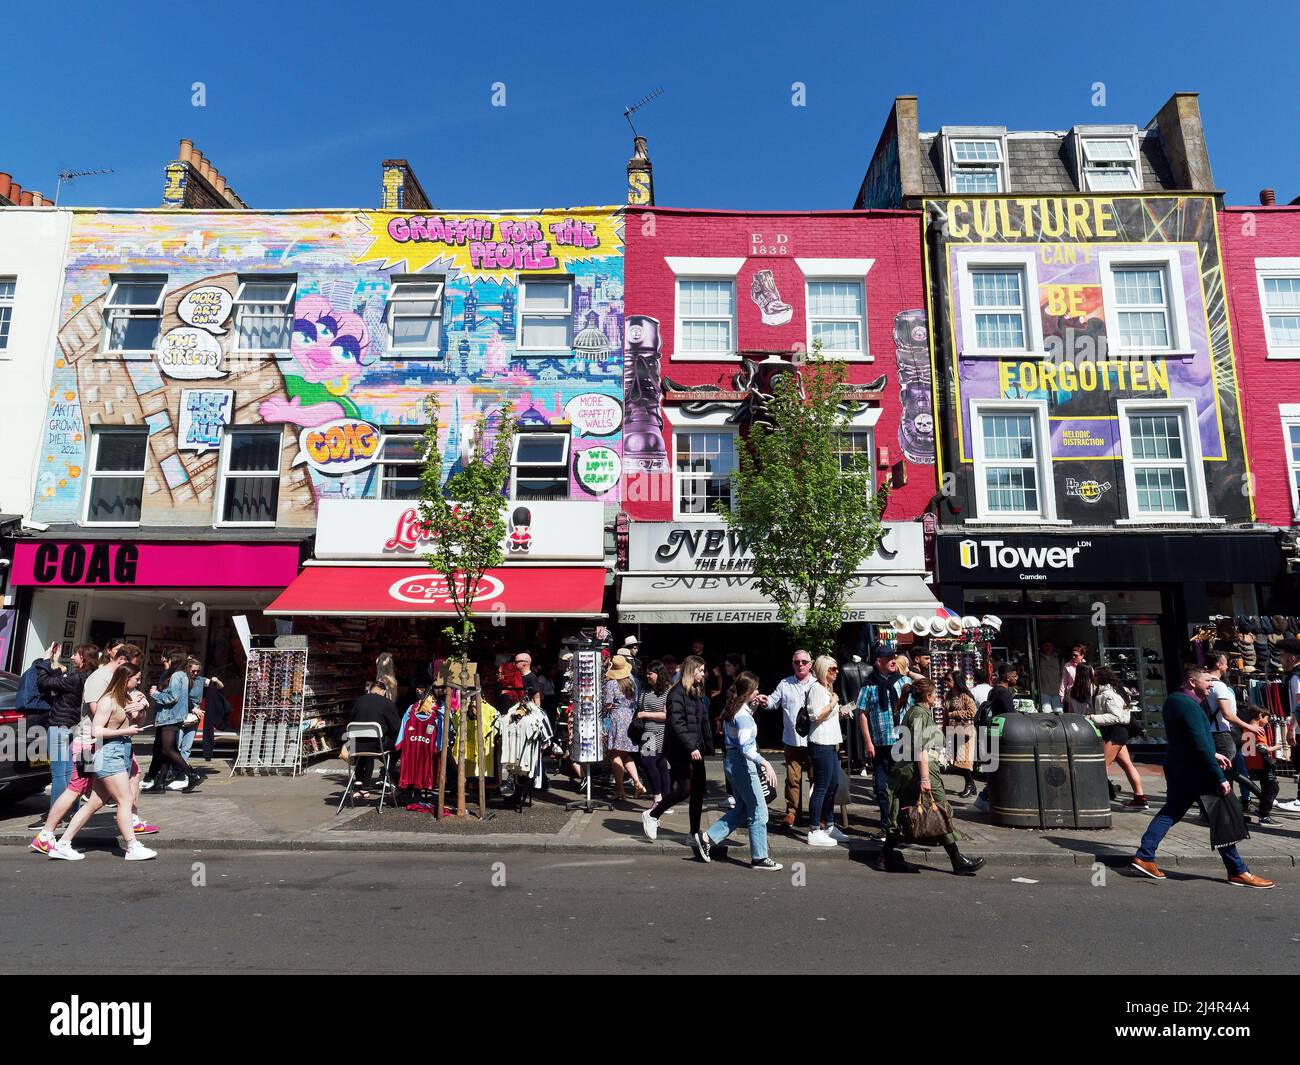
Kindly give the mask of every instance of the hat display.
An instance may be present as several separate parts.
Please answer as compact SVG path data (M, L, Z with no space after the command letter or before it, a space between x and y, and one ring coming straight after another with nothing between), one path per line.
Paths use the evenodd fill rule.
M986 614L981 619L980 624L984 627L989 628L995 632L1000 632L1002 625L1002 619L993 614Z
M961 625L964 630L975 629L980 626L980 622L978 618L972 615L966 615L961 618Z
M939 616L935 616L929 620L929 635L940 637L946 635L948 631L946 618Z
M952 615L947 618L945 624L948 634L954 637L959 637L963 631L963 622L958 616Z
M606 680L617 680L629 678L632 673L632 668L627 658L622 653L613 655L606 673Z
M929 634L930 628L928 619L920 616L915 616L910 619L909 628L912 634L919 636L924 636Z
M905 616L900 614L889 623L889 627L894 631L899 633L908 631L910 627L910 620Z

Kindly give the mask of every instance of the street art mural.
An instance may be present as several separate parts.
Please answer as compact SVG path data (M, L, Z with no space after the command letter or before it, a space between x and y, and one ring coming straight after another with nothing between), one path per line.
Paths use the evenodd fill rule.
M941 467L958 474L961 492L970 492L975 426L972 404L982 400L1026 399L1046 402L1058 513L1063 519L1103 523L1124 516L1121 401L1160 398L1192 404L1191 436L1202 461L1211 513L1234 520L1251 521L1251 496L1243 489L1245 470L1237 380L1227 320L1213 200L1204 196L945 199L926 204L942 231L932 297L946 328L936 338L936 355L945 373L941 396L947 429ZM1024 283L1025 335L1018 336L1017 314L989 302L1002 284L1010 308L1022 297L999 280L1013 277ZM973 274L982 274L981 293L974 292Z
M383 438L394 431L420 432L426 394L436 392L442 413L440 469L444 480L462 464L479 417L487 412L490 432L508 414L523 427L572 427L570 494L616 506L622 465L624 332L622 219L618 208L576 208L531 214L416 214L401 211L249 213L77 212L70 240L63 310L34 509L36 520L52 523L79 521L89 464L91 430L98 426L148 426L150 443L141 523L212 525L223 435L231 427L282 426L279 523L310 527L317 499L380 496ZM560 281L547 292L545 348L522 351L521 277ZM411 320L394 316L394 284L411 292L403 308L421 316L428 342L415 351L394 341L391 323L410 332ZM123 291L143 300L157 281L162 285L156 305L124 307Z

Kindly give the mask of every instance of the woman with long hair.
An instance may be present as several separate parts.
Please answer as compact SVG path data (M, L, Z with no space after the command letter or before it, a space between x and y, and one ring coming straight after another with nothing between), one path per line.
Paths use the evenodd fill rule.
M707 665L704 659L691 654L682 663L680 680L669 689L667 700L667 726L664 739L664 753L669 763L675 783L672 791L642 815L644 832L650 840L656 839L659 820L663 814L684 799L689 798L689 823L693 845L700 860L709 861L700 826L706 783L704 756L714 753L706 688Z
M115 817L127 861L138 861L156 858L156 853L140 844L135 837L132 816L133 790L131 784L131 737L141 730L136 722L147 709L148 703L138 689L140 674L138 667L122 664L116 670L105 693L97 701L90 731L98 746L94 758L94 793L101 803L87 802L73 818L63 836L49 853L49 857L77 861L85 856L71 846L78 832L103 803L116 803Z
M376 659L376 680L385 686L387 697L396 704L398 703L399 689L395 669L395 662L392 654L385 651L378 655Z
M631 781L638 797L646 795L646 789L639 779L635 757L637 747L627 734L635 711L636 686L632 676L632 665L623 655L615 654L610 660L603 691L605 709L610 719L609 740L608 745L615 790L613 796L615 801L628 801L624 786L624 777Z
M671 789L671 773L668 762L663 753L666 717L666 705L669 679L662 660L653 660L645 667L643 685L639 696L635 718L643 723L644 729L637 759L655 803L660 802Z
M1126 809L1143 809L1148 805L1141 778L1134 765L1128 750L1131 709L1121 684L1110 669L1101 667L1094 674L1095 690L1088 719L1102 731L1107 772L1112 764L1118 763L1133 790L1133 798L1123 804ZM1108 780L1112 799L1119 797L1119 789ZM1084 668L1082 664L1078 668L1081 675Z
M757 726L749 702L758 689L758 679L751 671L741 671L728 691L721 718L725 745L725 757L729 766L735 805L713 824L700 843L701 851L706 860L711 860L711 848L723 842L730 834L743 825L748 826L751 868L768 871L778 871L783 867L771 859L768 853L766 824L769 816L764 784L775 790L776 780L773 768L760 754L757 745Z
M191 686L188 671L189 653L181 652L168 659L166 674L166 688L151 687L149 693L157 709L155 720L155 737L150 767L144 785L144 790L159 793L165 790L192 792L201 782L201 777L192 771L179 749L179 734L182 723L189 712ZM170 769L174 778L168 784L164 775Z
M1065 708L1066 712L1085 715L1093 714L1093 701L1096 691L1094 669L1087 663L1081 660L1075 668L1075 680L1066 693Z
M962 779L964 786L958 797L967 798L975 795L974 770L976 751L976 737L974 723L978 707L972 694L966 684L963 672L955 669L948 675L948 693L943 703L944 727L952 745L953 769Z
M813 770L813 785L810 799L808 845L819 847L833 847L849 839L834 823L834 807L840 773L838 748L843 739L839 718L844 713L834 689L839 670L838 663L829 655L821 655L814 661L813 670L816 681L809 690L808 703L810 728L807 739L809 755Z

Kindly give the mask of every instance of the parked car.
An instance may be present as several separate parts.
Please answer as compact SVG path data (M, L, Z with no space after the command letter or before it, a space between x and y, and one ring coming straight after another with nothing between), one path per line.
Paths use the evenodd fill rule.
M19 801L46 788L51 783L51 772L45 744L45 730L48 724L48 715L44 712L26 713L15 708L19 677L11 673L0 671L0 803ZM39 748L29 753L39 753L42 757L34 759L27 758L29 745L33 745L39 737Z

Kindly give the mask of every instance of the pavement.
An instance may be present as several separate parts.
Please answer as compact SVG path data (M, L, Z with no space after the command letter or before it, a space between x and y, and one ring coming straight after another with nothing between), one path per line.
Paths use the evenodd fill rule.
M966 879L933 868L913 875L883 873L855 860L790 863L780 872L758 872L736 862L702 863L650 851L606 856L489 851L479 854L280 852L162 853L156 861L129 864L98 853L79 863L43 861L11 849L0 851L0 886L6 913L5 973L262 973L350 975L364 995L376 973L783 974L814 966L819 975L868 972L874 975L1113 974L1121 979L1092 988L1085 1002L1036 1000L1044 1018L1067 1010L1072 1040L1100 1035L1104 999L1173 995L1165 976L1224 972L1225 959L1245 959L1250 975L1293 974L1300 966L1300 940L1296 920L1300 881L1262 892L1238 891L1205 872L1175 871L1161 884L1117 870L1073 868L989 869ZM339 1036L336 994L316 1016L310 990L299 1015L283 1023ZM1253 999L1260 986L1245 977L1217 997ZM967 1045L978 1040L978 1012L962 1009ZM1258 1009L1247 1017L1220 1017L1212 1023L1265 1025ZM1283 1034L1291 1023L1281 998L1272 1019ZM1117 1011L1104 1024L1136 1022Z
M345 765L337 759L312 766L300 777L231 775L228 761L217 760L208 766L199 759L194 765L207 776L196 793L144 797L143 814L163 829L146 840L154 849L315 851L319 850L475 852L537 851L576 854L681 856L687 844L688 814L685 802L664 816L656 842L643 838L640 815L649 805L646 799L588 812L563 808L579 797L565 778L553 778L550 792L536 794L534 806L520 814L493 807L490 820L436 820L428 814L389 809L377 814L374 801L335 813L345 778ZM1146 811L1128 811L1115 804L1110 830L1033 830L996 827L967 800L951 799L964 853L985 857L991 865L1045 867L1127 863L1164 795L1164 780L1158 764L1139 767L1152 805ZM851 843L830 849L810 848L800 831L786 834L779 826L780 788L769 825L770 851L776 860L848 861L874 855L879 846L869 839L880 829L868 779L854 776L848 828ZM1254 871L1277 872L1294 867L1300 854L1300 818L1277 814L1280 828L1251 826L1252 837L1239 848ZM1222 871L1222 862L1209 846L1208 830L1193 814L1169 833L1158 854L1161 867ZM28 844L46 809L47 798L35 795L22 803L0 807L0 848ZM716 758L708 764L710 789L704 817L706 828L725 808L721 762ZM79 838L78 847L111 846L116 831L111 814L101 812ZM906 852L912 861L946 865L941 849L912 846ZM732 837L733 853L747 851L744 831ZM1294 796L1294 780L1285 780L1281 798ZM782 760L775 754L770 757L779 774Z

